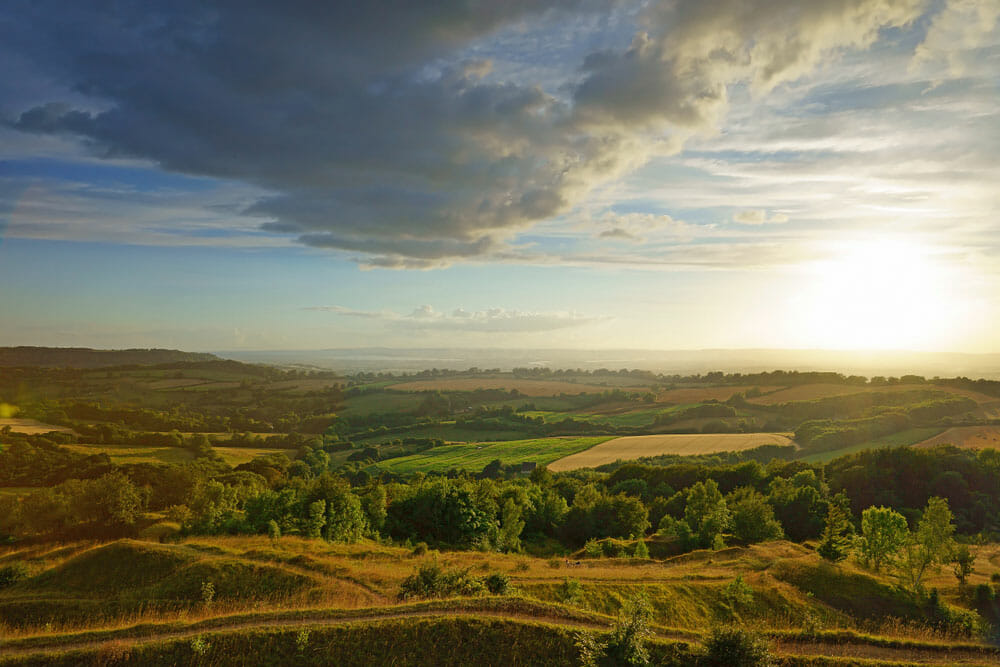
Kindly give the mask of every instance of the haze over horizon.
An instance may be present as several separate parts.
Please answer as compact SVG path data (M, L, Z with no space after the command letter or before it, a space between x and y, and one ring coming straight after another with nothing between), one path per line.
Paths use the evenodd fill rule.
M617 350L897 350L980 354L1000 352L1000 6L992 0L644 1L598 0L489 3L304 3L154 2L108 8L56 0L13 0L0 13L0 256L0 345L178 348L195 351L313 350L363 347Z

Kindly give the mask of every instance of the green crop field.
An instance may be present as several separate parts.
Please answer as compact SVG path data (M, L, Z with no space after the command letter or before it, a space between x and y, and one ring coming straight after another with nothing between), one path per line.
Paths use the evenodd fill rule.
M542 465L584 450L610 439L610 437L556 437L500 442L488 442L448 445L435 448L419 454L389 460L378 464L379 468L398 473L444 471L454 468L477 471L495 459L499 459L506 464L533 462Z

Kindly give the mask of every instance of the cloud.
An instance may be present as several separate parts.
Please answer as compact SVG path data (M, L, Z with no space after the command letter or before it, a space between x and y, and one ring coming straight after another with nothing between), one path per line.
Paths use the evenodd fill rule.
M913 63L916 67L944 64L948 74L952 76L964 76L970 65L969 52L988 43L991 37L995 38L994 32L1000 17L1000 6L994 0L948 0L943 8L933 18L924 39L915 51Z
M747 209L737 212L733 217L734 221L741 224L751 225L774 224L779 224L788 222L789 218L786 214L780 213L772 213L769 218L767 211L760 209Z
M0 35L2 47L67 89L66 97L28 104L9 117L8 127L42 136L74 137L98 157L148 160L166 170L242 182L270 193L246 209L267 233L288 235L302 244L356 254L369 267L430 268L509 253L519 233L577 208L594 188L634 171L652 156L676 153L691 136L713 132L729 110L732 87L749 86L763 94L808 72L833 53L870 47L882 29L907 25L919 16L925 3L914 0L733 0L654 3L635 14L628 47L606 44L588 52L591 34L568 35L567 62L550 62L544 76L526 66L518 70L477 56L519 33L541 28L555 34L572 18L604 16L615 3L596 0L483 3L307 3L159 2L109 12L89 4L38 1L13 10ZM616 225L603 238L645 237L626 225Z
M597 236L600 238L604 238L616 240L625 240L637 242L640 242L644 239L635 235L620 227L616 227L612 229L603 231Z
M317 306L304 308L304 310L329 312L344 316L376 320L394 328L410 331L446 331L476 333L535 333L582 326L609 319L600 317L592 317L573 312L527 312L495 308L479 311L468 311L459 307L450 313L439 312L429 305L422 305L406 316L389 311L360 311L337 306Z

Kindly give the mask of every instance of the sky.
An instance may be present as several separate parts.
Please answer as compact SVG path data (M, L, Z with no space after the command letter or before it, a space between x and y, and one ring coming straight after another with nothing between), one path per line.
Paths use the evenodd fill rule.
M1000 350L1000 4L992 0L649 0L275 2L182 0L134 2L7 0L0 9L0 331L0 344L208 350L391 347L707 349L712 348L897 349L980 353Z

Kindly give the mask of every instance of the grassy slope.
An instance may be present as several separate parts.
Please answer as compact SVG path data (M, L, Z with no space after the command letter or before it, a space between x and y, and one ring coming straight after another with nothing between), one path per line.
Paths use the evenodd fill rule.
M871 449L892 448L908 446L921 442L946 430L942 427L931 427L929 428L913 428L860 444L806 456L802 460L811 463L826 463L842 456L864 450Z
M577 452L585 450L611 438L608 436L596 437L564 438L543 438L498 442L467 443L442 446L415 455L388 460L378 464L380 468L394 472L415 472L444 471L454 468L477 471L495 459L499 459L506 464L533 462L543 465Z
M232 656L273 655L275 662L323 660L407 664L413 654L433 664L452 664L481 642L482 664L564 664L564 640L578 627L607 627L626 596L645 590L654 608L653 622L662 636L693 641L711 625L741 622L760 625L780 640L784 652L906 658L911 650L929 652L936 664L955 664L957 657L943 650L986 651L974 642L955 643L897 623L895 637L862 635L852 629L856 621L875 620L872 612L920 622L926 606L884 577L874 577L852 565L824 566L809 548L785 542L691 553L662 562L614 559L586 560L578 567L564 568L561 561L491 553L455 552L414 557L408 550L372 544L336 545L287 537L274 544L264 538L192 538L181 544L159 545L126 540L95 548L75 544L53 550L42 546L0 552L0 563L24 559L38 572L34 578L0 593L0 605L34 600L37 628L55 619L55 631L19 631L0 625L0 656L7 652L9 664L114 664L126 658L146 664L187 664L198 656L198 636L207 644L200 656L210 664L232 664ZM450 568L468 567L477 577L493 572L506 572L521 594L535 598L480 598L397 604L394 597L403 578L430 559ZM90 627L85 634L58 629L59 620L43 612L78 600L76 626ZM725 592L737 573L754 590L751 602L735 603ZM120 601L171 599L174 611L127 609ZM567 576L581 583L581 596L569 606L558 604L561 585ZM989 580L997 548L983 547L975 577ZM201 581L213 581L218 594L214 607L198 602ZM826 629L804 637L794 631L807 617L818 619ZM946 572L929 581L947 597L955 586ZM50 647L47 657L27 656L19 652ZM126 640L145 637L152 643L131 647ZM80 650L52 653L51 648L74 646ZM818 664L805 657L785 664ZM100 617L117 603L117 619L113 613ZM304 587L316 594L295 594Z

